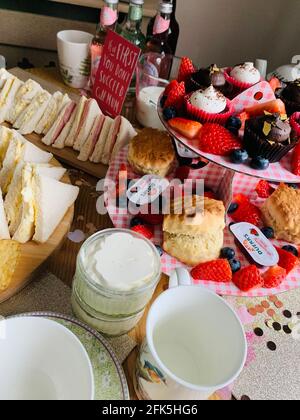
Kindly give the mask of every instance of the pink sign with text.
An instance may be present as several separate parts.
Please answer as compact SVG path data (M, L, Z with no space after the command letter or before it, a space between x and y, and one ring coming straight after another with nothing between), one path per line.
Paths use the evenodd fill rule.
M139 48L114 32L110 30L107 35L93 90L93 96L97 101L101 109L104 114L114 118L121 114L126 95L136 68L141 51Z

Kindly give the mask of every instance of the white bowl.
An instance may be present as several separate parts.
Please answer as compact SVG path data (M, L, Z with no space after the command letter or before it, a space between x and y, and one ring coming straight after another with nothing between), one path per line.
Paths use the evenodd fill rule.
M1 321L0 350L0 400L94 400L94 380L92 366L86 351L77 337L65 327L56 322L43 318L26 317L22 318L13 318Z

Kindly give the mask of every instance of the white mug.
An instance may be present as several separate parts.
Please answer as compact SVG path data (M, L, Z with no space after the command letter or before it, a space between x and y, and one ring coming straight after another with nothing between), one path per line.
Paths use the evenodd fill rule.
M207 399L218 390L232 384L242 371L246 360L247 352L247 343L243 326L232 308L219 296L203 287L193 285L188 271L184 269L177 269L170 279L170 288L158 297L152 306L147 319L146 338L141 348L136 367L135 382L136 392L140 399L151 400L203 400Z
M87 85L90 75L91 70L90 53L90 46L94 35L85 32L74 30L66 30L58 33L57 36L57 44L59 61L60 71L65 84L74 88L83 88Z

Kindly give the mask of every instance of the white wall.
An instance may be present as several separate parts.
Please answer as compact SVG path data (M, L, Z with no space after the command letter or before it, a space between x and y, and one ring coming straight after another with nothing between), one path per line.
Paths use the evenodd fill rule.
M265 58L269 60L269 72L280 65L290 62L291 57L300 53L300 0L177 0L178 5L177 17L181 28L181 32L177 55L190 55L198 65L203 66L215 63L221 66L232 65L246 61L252 61L256 58Z

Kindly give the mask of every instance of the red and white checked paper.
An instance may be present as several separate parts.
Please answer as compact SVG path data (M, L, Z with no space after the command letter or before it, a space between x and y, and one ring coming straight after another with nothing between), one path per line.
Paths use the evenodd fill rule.
M232 198L235 194L242 193L250 197L255 204L261 204L261 200L257 199L257 195L255 192L255 187L258 181L254 178L240 174L233 175L231 171L228 171L221 167L211 163L199 170L191 171L190 176L191 179L205 179L205 185L211 188L218 193L219 197L224 200L226 205L231 202ZM108 190L105 197L107 209L110 217L115 227L128 229L133 216L128 213L127 209L121 209L116 207L114 197L109 191L109 186L111 181L116 182L121 164L126 164L128 171L128 179L134 180L141 177L134 173L127 162L127 153L128 149L126 146L119 154L111 164L107 173L105 181L105 186ZM246 293L241 292L233 283L229 284L205 281L201 281L200 284L221 295L236 296L247 296L251 297L278 294L296 288L300 287L300 269L298 269L290 274L287 278L278 288L272 289L259 289ZM168 275L176 268L181 267L189 268L165 252L161 259L163 272ZM238 258L244 267L249 264L243 253L237 248L232 234L226 228L224 236L224 245L235 249ZM157 245L162 245L162 232L161 227L156 227L153 242ZM286 243L274 240L274 244L282 246ZM227 225L232 221L228 218Z

